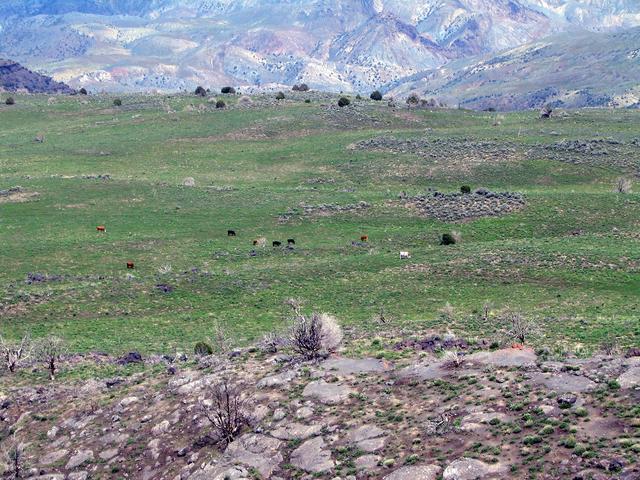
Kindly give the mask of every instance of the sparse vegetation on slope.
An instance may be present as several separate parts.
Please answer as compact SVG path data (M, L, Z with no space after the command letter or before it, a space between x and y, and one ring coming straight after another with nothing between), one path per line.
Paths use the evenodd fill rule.
M389 108L385 102L355 101L347 108L337 108L338 97L314 92L288 92L287 101L278 103L272 94L241 101L241 96L224 96L226 109L191 93L173 96L121 96L122 106L114 109L112 96L55 97L15 95L16 107L0 107L4 121L0 143L0 311L3 337L13 342L30 332L35 341L52 333L65 339L70 352L88 351L160 353L192 352L197 341L207 341L217 353L219 342L212 340L214 323L239 346L274 329L285 333L283 298L299 297L319 312L333 312L344 329L385 330L385 322L371 322L383 305L386 316L399 326L443 325L438 311L449 301L456 313L450 325L469 335L502 335L501 324L478 313L487 301L498 311L510 306L538 323L540 332L531 342L570 351L594 351L613 336L620 349L638 345L637 302L639 257L637 223L640 198L634 189L623 195L613 191L618 178L634 179L640 172L639 115L633 111L555 111L551 118L539 121L537 111L506 114L497 127L491 112ZM438 246L443 233L459 232L463 240L450 248ZM461 185L471 186L469 194L460 192Z

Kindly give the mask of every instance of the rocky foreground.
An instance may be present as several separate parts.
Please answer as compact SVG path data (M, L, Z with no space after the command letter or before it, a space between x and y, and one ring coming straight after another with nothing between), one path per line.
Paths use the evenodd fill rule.
M76 381L66 380L40 386L12 386L12 378L5 378L0 410L4 452L14 440L24 444L24 477L49 480L105 478L217 480L266 478L279 479L299 478L417 480L461 480L511 478L568 479L640 479L640 356L632 350L627 357L597 356L589 359L567 358L557 362L522 346L496 350L459 347L467 352L463 357L432 353L440 340L434 337L425 341L390 343L377 339L347 351L377 351L378 358L346 358L346 351L318 362L302 362L284 353L267 353L255 348L218 356L149 359L143 371L127 377ZM204 413L211 386L223 378L242 383L243 396L249 399L251 422L226 448L218 442ZM129 355L123 362L140 362L138 355Z

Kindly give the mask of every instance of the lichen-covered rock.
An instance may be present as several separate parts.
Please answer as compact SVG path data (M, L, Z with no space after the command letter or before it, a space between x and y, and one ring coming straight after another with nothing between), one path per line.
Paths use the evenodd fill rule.
M326 449L326 443L322 437L316 437L303 443L303 444L291 453L291 464L298 468L311 473L320 473L332 470L335 466L335 462L331 457L331 452Z
M419 465L415 466L407 466L400 468L385 476L382 480L436 480L442 469L436 465Z
M466 458L461 458L453 462L447 466L443 474L443 480L480 480L492 476L495 478L505 478L501 476L508 472L508 468L501 464L488 464L476 459Z
M351 394L356 393L350 387L336 383L328 383L323 380L310 382L304 389L303 392L303 396L313 398L324 404L336 404L347 400Z

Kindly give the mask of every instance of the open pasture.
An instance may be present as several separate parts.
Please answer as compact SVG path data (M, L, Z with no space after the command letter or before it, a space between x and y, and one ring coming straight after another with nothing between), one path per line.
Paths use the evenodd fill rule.
M216 321L241 342L286 326L286 298L300 298L306 307L334 313L344 324L372 331L390 328L374 319L382 308L397 326L431 326L489 339L500 330L499 311L508 307L540 320L543 335L536 340L540 345L588 351L614 335L625 346L640 345L640 194L614 192L616 178L640 176L640 113L632 111L587 110L566 112L543 122L534 111L501 115L484 111L391 109L386 103L352 99L352 105L339 110L332 98L300 94L278 103L256 98L251 106L237 106L237 97L225 97L226 110L195 96L124 96L120 108L107 96L74 97L16 96L16 106L0 106L0 217L0 310L2 333L15 337L28 330L35 337L51 332L65 337L74 350L165 352L193 348L193 343L212 334ZM523 194L524 206L502 215L481 216L449 222L426 215L409 201L432 190L448 193L458 192L462 186ZM456 245L440 246L441 234L456 231L461 239ZM488 320L480 315L485 301L493 305ZM448 303L453 307L444 318L440 311ZM400 251L410 252L411 259L400 259ZM196 186L182 185L191 176Z

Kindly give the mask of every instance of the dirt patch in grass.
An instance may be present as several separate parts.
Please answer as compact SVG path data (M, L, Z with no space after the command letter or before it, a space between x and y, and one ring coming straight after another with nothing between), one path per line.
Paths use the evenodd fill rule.
M371 206L369 203L362 201L355 204L342 205L334 204L328 204L310 205L302 203L297 208L291 208L285 212L280 214L278 218L279 223L286 223L294 218L327 217L342 213L348 213L361 212L370 208Z
M7 203L22 203L31 201L39 197L39 192L31 192L27 191L21 187L17 186L18 187L13 187L7 190L0 190L0 204Z

